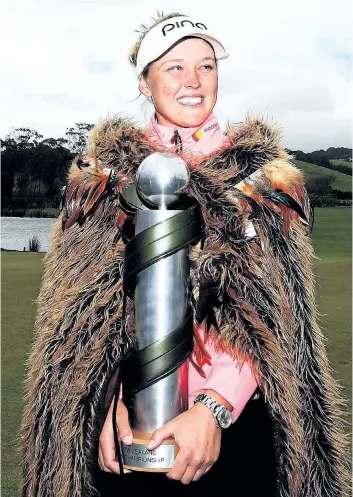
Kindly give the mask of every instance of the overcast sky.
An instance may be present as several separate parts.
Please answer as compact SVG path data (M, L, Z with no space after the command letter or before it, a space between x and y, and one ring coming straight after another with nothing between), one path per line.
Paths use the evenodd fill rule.
M352 2L348 0L235 0L231 1L181 0L177 2L148 0L12 0L2 3L0 26L1 36L1 101L0 137L4 137L12 127L31 127L47 137L63 137L66 129L78 122L94 123L109 113L122 113L143 123L152 111L152 106L142 111L143 96L132 102L138 95L137 79L128 62L128 52L138 36L134 31L143 23L149 23L158 9L167 13L175 11L196 17L215 30L231 55L220 62L219 81L219 95L215 111L223 129L227 121L238 122L243 120L247 112L266 115L272 122L277 122L283 128L283 140L286 147L307 151L334 146L352 147L353 86L352 81Z

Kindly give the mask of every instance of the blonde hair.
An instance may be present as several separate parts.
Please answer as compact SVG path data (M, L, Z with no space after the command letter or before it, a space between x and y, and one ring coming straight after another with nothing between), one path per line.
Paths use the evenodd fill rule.
M137 54L141 45L142 41L148 32L155 26L164 21L173 17L188 17L183 14L177 13L172 13L164 15L163 12L157 12L156 17L152 17L152 22L149 26L144 24L140 25L140 29L134 31L140 34L138 39L135 43L131 49L129 53L129 60L132 65L136 68L137 62ZM142 75L145 76L148 71L148 65L143 71Z

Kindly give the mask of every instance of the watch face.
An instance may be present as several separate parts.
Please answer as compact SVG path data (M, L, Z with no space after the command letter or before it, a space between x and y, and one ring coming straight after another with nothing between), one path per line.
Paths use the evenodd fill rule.
M229 427L231 424L232 420L232 416L230 411L224 407L224 408L221 409L217 416L217 418L222 429L223 428L224 429Z

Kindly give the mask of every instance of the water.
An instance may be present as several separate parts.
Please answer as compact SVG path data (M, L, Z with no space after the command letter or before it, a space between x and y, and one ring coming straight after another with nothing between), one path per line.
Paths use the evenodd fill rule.
M19 217L1 217L1 248L22 251L25 246L27 252L29 249L29 239L36 235L40 242L39 252L46 252L48 248L52 229L56 220L55 218L41 218Z

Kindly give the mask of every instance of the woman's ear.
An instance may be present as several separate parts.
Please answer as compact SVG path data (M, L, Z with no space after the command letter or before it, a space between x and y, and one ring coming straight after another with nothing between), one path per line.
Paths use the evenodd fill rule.
M141 93L147 97L153 96L146 80L143 76L141 76L139 84L139 89Z

